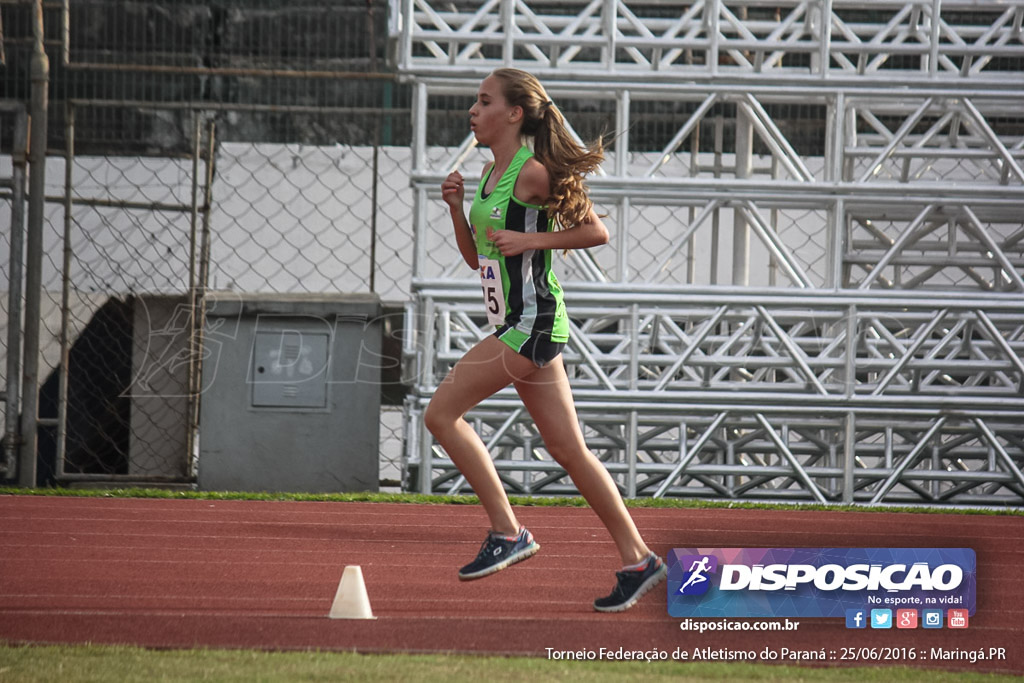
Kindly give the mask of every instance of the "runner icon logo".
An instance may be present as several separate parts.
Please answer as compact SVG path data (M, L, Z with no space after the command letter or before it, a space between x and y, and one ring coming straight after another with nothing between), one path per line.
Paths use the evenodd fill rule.
M683 595L701 595L707 592L711 584L708 575L717 571L718 565L718 557L711 555L691 555L682 557L681 565L688 568L678 592Z

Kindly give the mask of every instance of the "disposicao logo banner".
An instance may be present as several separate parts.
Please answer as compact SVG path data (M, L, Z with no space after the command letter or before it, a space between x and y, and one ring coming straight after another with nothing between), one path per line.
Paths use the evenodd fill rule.
M868 608L967 609L972 617L975 611L976 559L973 549L959 548L675 548L668 554L667 609L672 617L844 617L847 609Z

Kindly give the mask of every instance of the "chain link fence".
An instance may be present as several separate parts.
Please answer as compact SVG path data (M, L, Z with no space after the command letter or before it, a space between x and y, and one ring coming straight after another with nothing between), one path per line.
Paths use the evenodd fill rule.
M205 291L262 294L376 292L384 302L386 315L400 319L409 281L411 247L400 224L408 220L409 97L383 67L387 50L387 3L382 0L277 3L243 0L213 4L89 1L44 6L46 48L50 59L50 147L44 220L39 482L113 478L185 482L194 478L195 377L200 356L195 348L197 303ZM2 4L4 69L0 73L6 97L28 101L32 34L32 3ZM381 416L381 482L397 482L401 445L400 387L387 386ZM4 253L4 291L10 279ZM63 337L68 358L61 363Z
M52 195L47 218L44 287L46 294L44 329L47 363L43 396L57 391L64 232L68 238L68 336L74 341L69 362L67 430L63 457L57 451L58 435L49 427L41 448L47 471L74 478L84 475L180 480L190 477L189 447L188 352L190 298L197 270L206 268L206 286L214 297L219 292L266 294L377 292L390 316L399 316L410 285L412 244L404 237L411 208L408 196L408 147L331 146L253 142L216 143L211 168L207 168L208 140L200 140L194 158L127 156L73 156L70 171L56 159L48 170ZM386 483L397 481L402 439L401 408L387 399L381 415L381 479ZM55 418L56 395L43 402L42 418ZM213 123L226 114L197 111L195 116ZM202 244L203 211L208 211L209 245ZM201 263L201 252L208 251L208 266Z

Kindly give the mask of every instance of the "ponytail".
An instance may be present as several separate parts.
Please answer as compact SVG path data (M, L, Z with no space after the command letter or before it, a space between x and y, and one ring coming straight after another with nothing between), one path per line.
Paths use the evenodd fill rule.
M587 146L580 146L571 135L562 114L548 98L539 81L529 73L515 69L502 68L493 73L503 82L505 98L511 106L520 106L523 111L522 134L533 137L535 158L545 166L551 178L551 193L547 210L549 218L554 219L556 226L566 229L575 227L584 222L593 205L588 195L585 176L596 170L604 159L603 146L600 139Z

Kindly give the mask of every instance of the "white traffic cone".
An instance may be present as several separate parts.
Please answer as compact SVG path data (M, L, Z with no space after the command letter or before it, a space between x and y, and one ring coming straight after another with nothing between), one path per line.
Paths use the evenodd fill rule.
M345 566L329 615L333 619L376 619L373 615L360 566L354 565Z

